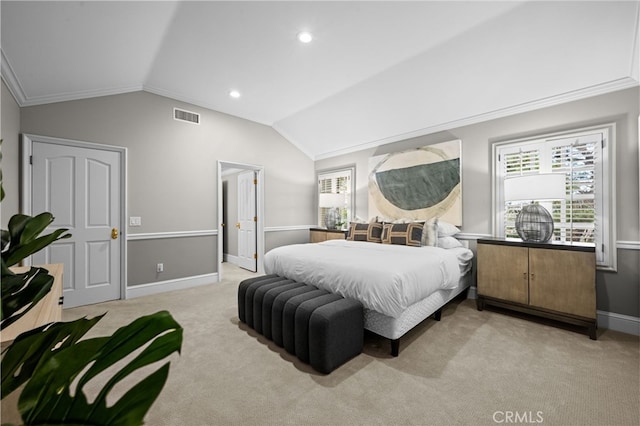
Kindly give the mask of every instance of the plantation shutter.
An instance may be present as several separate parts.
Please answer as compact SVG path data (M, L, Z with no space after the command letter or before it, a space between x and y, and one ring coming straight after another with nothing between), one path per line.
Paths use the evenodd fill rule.
M352 208L351 203L351 189L352 169L346 169L325 173L318 174L318 194L345 194L345 206L340 209L341 219L346 222L350 221ZM325 217L331 208L319 206L318 211L318 225L323 227L325 224Z
M516 176L544 173L561 173L565 175L566 199L541 203L552 215L554 222L554 234L552 240L565 243L592 245L596 248L597 262L605 262L605 242L608 237L606 230L608 228L605 202L603 178L603 148L606 137L604 132L596 131L588 133L579 133L567 137L532 140L501 145L496 150L498 163L497 174L497 196L500 230L506 238L518 238L515 228L515 219L522 207L531 201L519 202L503 201L504 180Z
M602 208L601 167L601 147L603 140L602 134L598 133L574 138L563 139L549 142L551 150L551 171L555 173L565 173L567 198L562 202L554 202L552 214L556 227L554 240L572 243L586 243L595 245L601 230L598 213Z
M503 179L519 176L536 174L540 173L540 148L535 146L531 147L519 148L512 150L507 150L503 153L502 162L503 169L502 171ZM504 208L504 225L505 237L510 238L519 238L515 228L515 220L523 205L527 204L527 201L506 201Z

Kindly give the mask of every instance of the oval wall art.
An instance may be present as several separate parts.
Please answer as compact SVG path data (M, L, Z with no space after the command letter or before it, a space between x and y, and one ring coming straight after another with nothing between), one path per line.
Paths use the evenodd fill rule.
M461 160L461 140L455 140L405 151L372 157L369 163L369 217L377 216L386 220L424 220L434 217L458 226L462 226Z

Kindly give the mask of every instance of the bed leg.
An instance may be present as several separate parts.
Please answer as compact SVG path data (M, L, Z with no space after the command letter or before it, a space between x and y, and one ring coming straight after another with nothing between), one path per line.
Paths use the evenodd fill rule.
M441 320L442 308L439 308L434 314L434 318L436 321L440 321Z
M397 357L399 354L399 347L400 339L391 339L391 354L393 357Z

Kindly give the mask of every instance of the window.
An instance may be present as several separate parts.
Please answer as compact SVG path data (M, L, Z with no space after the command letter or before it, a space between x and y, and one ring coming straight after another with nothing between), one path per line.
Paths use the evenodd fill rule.
M525 202L504 201L504 180L510 177L543 173L560 173L565 175L565 199L540 203L551 213L554 221L554 234L552 240L565 243L591 245L595 247L597 263L599 267L615 269L615 231L609 219L612 215L612 209L615 190L614 181L611 177L610 158L614 158L613 153L614 124L601 127L577 130L573 132L539 137L539 138L498 143L494 145L495 203L495 223L497 234L509 238L518 238L515 228L515 219Z
M328 215L333 215L337 228L345 229L348 223L351 221L354 209L354 202L355 166L345 168L317 171L318 193L318 217L317 226L326 227L326 219Z

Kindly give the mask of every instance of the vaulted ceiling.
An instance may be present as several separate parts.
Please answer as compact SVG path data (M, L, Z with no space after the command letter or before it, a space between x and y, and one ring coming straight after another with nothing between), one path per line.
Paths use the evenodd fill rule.
M585 1L552 2L520 1L300 2L234 1L24 2L1 1L2 77L20 105L25 106L143 90L269 125L310 156L318 159L466 124L638 85L640 80L638 66L640 1ZM300 31L312 32L313 42L302 44L295 38ZM230 98L229 90L239 90L241 98Z

